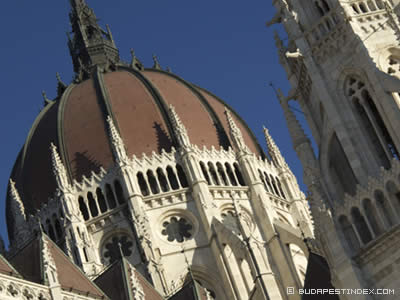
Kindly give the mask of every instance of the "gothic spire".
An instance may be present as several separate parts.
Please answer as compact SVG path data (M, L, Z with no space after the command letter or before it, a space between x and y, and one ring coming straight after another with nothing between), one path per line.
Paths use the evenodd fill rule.
M239 129L234 120L232 117L231 113L225 106L225 112L229 126L231 136L238 150L242 151L249 152L249 150L244 141L244 139L240 129Z
M10 190L9 190L12 201L12 209L14 215L15 213L16 217L18 217L22 218L25 222L26 221L26 217L24 205L22 201L18 191L16 187L16 183L11 179L9 184L10 186Z
M109 134L117 163L122 164L128 164L129 162L129 158L127 153L125 147L124 143L110 115L109 117L108 115L107 120L109 127Z
M284 158L281 153L279 148L270 134L268 129L265 127L263 128L269 155L270 155L272 160L277 167L287 167L287 164Z
M86 4L85 0L70 0L71 5L70 20L73 36L69 38L68 44L73 62L75 73L80 80L89 77L93 71L94 67L98 66L104 69L108 69L112 66L119 62L119 52L114 42L111 32L107 25L107 30L104 30L99 26L98 21L92 9Z
M68 177L65 166L64 165L61 159L57 150L57 148L52 142L50 148L53 167L53 171L56 178L57 183L60 190L64 192L71 190L71 186L69 182Z
M179 146L183 147L181 148L186 148L191 147L191 143L187 133L187 131L180 118L176 112L174 107L171 104L169 107L169 113L170 119L172 123L173 129L178 139Z

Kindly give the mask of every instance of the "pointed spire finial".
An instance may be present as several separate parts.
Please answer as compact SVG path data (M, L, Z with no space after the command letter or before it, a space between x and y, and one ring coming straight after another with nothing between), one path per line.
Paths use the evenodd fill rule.
M249 152L249 150L246 144L245 144L243 136L240 129L239 128L236 124L230 112L226 106L225 109L225 115L226 115L230 131L231 136L238 150L242 151Z
M58 71L56 74L57 84L57 92L58 96L61 96L65 90L66 90L67 86L62 80L60 75Z
M280 151L279 147L276 144L274 140L270 134L268 129L264 126L263 125L263 129L267 146L268 152L272 160L277 167L288 167L286 162Z
M121 165L125 165L129 164L129 158L127 153L125 147L124 143L117 129L111 116L107 116L107 122L109 126L109 135L112 143L116 161L118 163Z
M12 200L12 211L16 218L22 218L24 222L25 220L26 222L26 217L24 205L18 191L16 187L16 184L11 178L9 182L10 190L10 195Z
M86 72L83 72L84 78L88 77L93 73L95 66L99 66L105 70L108 70L119 62L119 53L112 36L111 31L107 25L106 31L101 28L98 23L98 20L93 10L88 6L84 0L70 0L72 8L70 15L70 24L71 22L73 36L69 38L68 44L73 62L74 70L77 75L81 76L83 67ZM78 62L80 58L81 63Z
M53 102L51 100L47 98L47 95L45 91L43 89L42 94L42 95L44 102L44 106L48 105L49 104Z
M170 67L168 66L167 65L166 70L168 73L172 73L172 71Z
M154 69L158 69L161 70L161 65L160 65L157 57L154 53L153 56L153 60L154 64L153 67Z
M172 123L172 126L175 133L178 139L179 146L189 149L192 145L189 138L186 128L183 124L180 118L176 112L174 107L170 104L169 109L169 116Z
M133 48L132 47L130 51L131 55L131 60L130 67L137 70L143 70L143 66L141 62L137 59L135 52Z
M63 192L71 192L72 188L69 182L67 172L65 167L60 157L56 146L52 143L51 142L50 151L51 149L51 154L53 169L54 175L56 176L56 180L58 185L58 188Z

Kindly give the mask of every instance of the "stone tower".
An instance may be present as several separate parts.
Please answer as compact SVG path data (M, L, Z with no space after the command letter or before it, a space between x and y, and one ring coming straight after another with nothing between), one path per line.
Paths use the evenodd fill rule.
M264 130L268 151L266 155L245 122L225 102L206 90L190 83L169 71L164 71L154 56L154 67L145 68L132 52L131 63L122 62L110 30L101 29L94 13L83 0L71 0L71 19L72 33L68 42L76 76L72 83L64 84L58 75L58 96L52 100L47 99L29 134L11 175L7 204L7 217L12 257L17 257L35 233L47 234L86 275L100 285L110 285L111 270L123 270L123 277L128 279L133 267L147 279L164 298L179 299L189 281L206 291L205 296L192 299L246 300L251 299L300 299L300 295L286 295L286 287L302 288L306 271L308 250L302 238L313 236L313 228L307 203L294 176L267 129ZM136 286L135 272L129 299L153 299ZM106 286L103 291L118 293L118 288ZM62 272L63 266L59 263L56 268Z
M295 149L303 166L305 182L310 192L310 205L315 223L316 239L329 264L334 286L338 288L397 288L400 284L400 241L399 237L400 205L400 166L399 162L400 136L400 82L397 78L400 74L399 21L393 10L392 1L375 0L361 1L321 0L305 1L277 0L273 2L278 13L267 25L282 23L288 35L287 42L283 42L276 33L276 42L280 61L287 73L292 89L288 96L278 93ZM303 111L316 145L314 149L299 124L289 105L290 100L297 101ZM396 295L377 296L355 295L342 295L341 299L395 299Z

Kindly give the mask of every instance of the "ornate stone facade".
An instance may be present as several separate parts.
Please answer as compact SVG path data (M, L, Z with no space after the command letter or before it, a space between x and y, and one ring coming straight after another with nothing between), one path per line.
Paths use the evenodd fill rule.
M145 69L132 52L132 62L128 64L121 62L110 30L101 29L93 12L83 0L73 0L70 16L73 36L68 40L76 76L73 83L66 85L58 78L58 97L53 100L46 99L44 108L33 127L11 177L8 199L7 215L11 246L7 256L16 267L15 273L29 281L21 285L0 283L0 292L26 299L89 299L102 298L139 300L168 299L240 300L255 299L300 299L300 295L286 295L286 287L302 288L304 282L309 251L303 239L313 237L313 227L307 202L294 176L268 131L264 129L269 158L263 151L243 120L221 100L205 90L195 86L168 71L163 71L155 56L153 68ZM37 280L41 284L30 289L29 271L21 265L21 257L39 248L38 257L42 265L31 267L43 271ZM82 287L68 272L78 275L77 266L86 275L82 282L93 282ZM93 281L105 294L91 296L97 289ZM37 170L41 176L29 176L31 170ZM57 128L56 132L47 132L48 128ZM60 248L70 260L61 255Z
M310 192L310 205L315 225L316 241L329 263L333 283L336 288L380 288L395 289L399 287L398 265L400 254L398 247L400 184L399 156L400 138L400 111L398 70L399 40L399 20L393 9L394 2L377 0L362 1L323 0L302 2L279 0L273 2L278 12L270 24L281 22L289 36L286 45L276 34L276 42L281 63L285 69L293 89L289 96L278 95L284 110L294 147L304 168L304 180ZM317 156L288 105L290 100L297 101L303 111L317 147ZM392 293L388 295L340 295L341 299L397 299L398 295Z

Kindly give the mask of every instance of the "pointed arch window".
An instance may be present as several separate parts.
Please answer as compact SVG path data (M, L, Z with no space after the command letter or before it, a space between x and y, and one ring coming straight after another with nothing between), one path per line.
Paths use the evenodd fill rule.
M96 192L97 198L101 213L103 213L107 211L107 205L103 194L101 189L99 188L97 188Z
M339 223L343 234L349 247L351 252L354 253L358 251L360 247L360 244L356 234L354 231L352 224L350 223L347 217L343 215L339 217Z
M166 177L165 176L164 171L160 168L158 168L156 172L157 173L157 177L161 187L162 192L168 192L170 190L168 182Z
M223 184L226 186L228 186L229 185L225 171L221 163L217 162L219 163L216 164L218 173L221 179Z
M108 203L108 205L110 209L114 209L116 206L116 201L112 188L110 184L106 184L106 195Z
M216 173L214 165L210 162L208 164L209 171L213 180L214 185L220 185L219 179L217 173Z
M178 175L179 180L182 187L184 188L188 187L188 183L186 175L181 165L177 164L176 167Z
M351 211L352 219L354 223L358 233L363 243L366 244L372 240L372 235L364 218L360 211L357 207L353 207Z
M236 180L234 172L233 173L232 168L230 164L229 163L225 163L225 167L230 181L232 186L237 186L238 184Z
M137 178L139 186L141 190L142 195L144 196L148 196L150 194L148 185L144 177L143 173L139 172L137 174Z
M90 212L92 217L97 217L99 213L97 205L92 193L90 192L88 192L87 197L89 205Z
M380 164L386 168L390 168L390 159L393 158L399 159L399 153L396 146L382 117L376 106L375 101L372 97L365 83L355 76L351 76L346 81L346 94L353 104L356 112L364 130L364 134L368 137L371 147L375 150L375 154Z
M125 199L123 189L119 181L120 180L115 180L114 185L117 198L118 204L124 204L126 202Z
M158 183L152 171L150 169L147 173L147 178L150 185L150 187L152 194L156 194L160 193L160 189L158 185Z
M83 197L81 195L78 199L79 204L79 208L82 215L85 221L89 220L89 214L88 209L85 202Z
M172 189L175 190L179 189L179 183L177 179L176 175L172 167L170 166L168 166L167 169L167 173L168 179Z
M235 174L238 180L240 185L243 186L245 186L246 185L243 178L241 171L238 164L236 163L234 163L234 168Z

